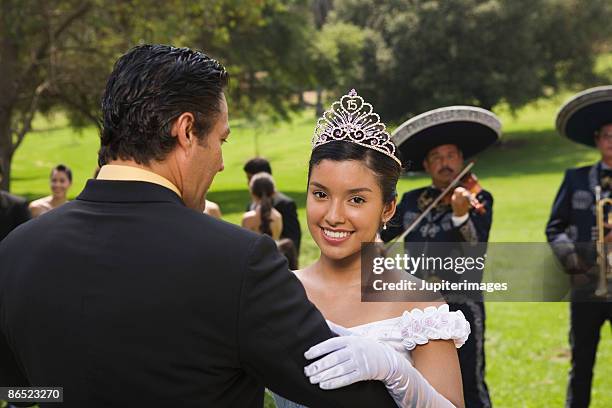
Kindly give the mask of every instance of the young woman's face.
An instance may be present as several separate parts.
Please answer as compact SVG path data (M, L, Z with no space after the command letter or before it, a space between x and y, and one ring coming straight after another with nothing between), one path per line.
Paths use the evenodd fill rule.
M54 170L51 176L50 181L50 187L52 192L54 196L58 196L65 195L71 184L71 183L67 175L64 171L60 171Z
M340 161L324 160L312 168L308 187L307 202L307 219L309 231L320 249L322 254L332 259L339 260L353 255L361 250L361 242L373 242L382 222L390 218L395 208L394 204L384 206L382 198L382 192L374 174L366 165L358 161Z

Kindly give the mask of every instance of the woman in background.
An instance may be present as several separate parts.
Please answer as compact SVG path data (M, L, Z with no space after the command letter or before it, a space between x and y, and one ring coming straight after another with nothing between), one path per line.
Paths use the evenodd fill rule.
M207 199L206 200L206 201L204 213L218 219L222 219L222 213L219 205L216 203Z
M72 171L67 165L59 164L52 169L50 176L50 187L52 194L48 196L38 199L30 203L29 208L33 219L34 218L62 205L67 202L67 192L72 184Z
M249 183L249 187L253 202L255 203L255 208L245 213L242 220L242 227L246 228L253 231L271 236L275 240L279 240L283 227L281 214L273 207L273 197L275 190L274 182L271 175L262 172L254 175Z

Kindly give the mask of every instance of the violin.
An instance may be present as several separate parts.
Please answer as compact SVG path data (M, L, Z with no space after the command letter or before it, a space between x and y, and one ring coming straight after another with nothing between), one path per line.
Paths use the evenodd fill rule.
M452 189L449 189L447 193L440 199L440 204L451 205L452 194L456 187L464 187L470 194L469 201L471 206L478 214L482 215L486 213L486 207L475 197L483 190L474 172L468 171L458 180L456 182Z
M479 184L475 175L469 170L476 164L472 161L462 170L444 190L440 195L436 197L420 215L405 229L403 233L388 243L387 246L389 247L398 241L401 242L432 210L434 208L443 200L448 200L448 204L450 205L452 193L456 187L461 186L465 188L471 193L470 202L472 206L478 213L483 214L487 211L484 205L477 200L476 196L482 189Z

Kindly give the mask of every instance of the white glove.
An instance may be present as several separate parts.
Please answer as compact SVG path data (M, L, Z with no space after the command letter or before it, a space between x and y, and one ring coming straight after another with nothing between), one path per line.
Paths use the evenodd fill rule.
M346 386L359 381L368 380L379 380L384 382L388 391L399 407L442 408L455 407L449 401L435 390L427 381L410 363L406 358L397 352L390 346L370 338L352 335L350 331L328 321L331 330L343 336L329 339L310 348L304 355L309 360L328 354L319 360L307 366L304 371L312 384L318 384L323 389L334 389Z

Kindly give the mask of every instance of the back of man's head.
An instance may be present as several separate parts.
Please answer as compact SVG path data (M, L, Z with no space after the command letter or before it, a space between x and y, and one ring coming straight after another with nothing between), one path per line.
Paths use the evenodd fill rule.
M190 112L196 117L195 130L199 138L204 138L216 119L223 93L223 88L227 85L229 77L224 67L217 61L200 52L188 49L162 45L141 45L132 49L118 60L108 80L102 101L102 120L101 145L98 160L100 166L114 160L132 160L140 164L148 165L151 160L160 161L176 146L177 140L171 135L172 124L182 113Z
M246 162L243 168L244 172L248 174L253 175L263 172L272 175L272 170L269 161L264 158L260 157L256 157L251 159Z

